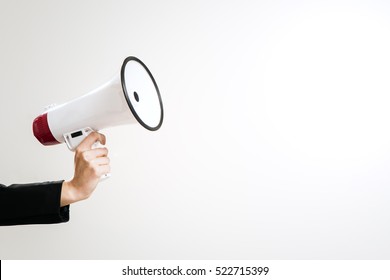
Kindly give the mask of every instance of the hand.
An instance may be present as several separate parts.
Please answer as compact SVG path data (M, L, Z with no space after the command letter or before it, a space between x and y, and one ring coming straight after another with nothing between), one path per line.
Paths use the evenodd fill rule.
M92 132L82 141L76 149L74 161L75 163L75 170L73 180L63 182L61 196L61 207L87 198L92 194L100 180L101 176L110 172L110 168L107 148L100 148L92 149L92 145L96 142L99 142L105 146L106 141L105 136L97 132Z

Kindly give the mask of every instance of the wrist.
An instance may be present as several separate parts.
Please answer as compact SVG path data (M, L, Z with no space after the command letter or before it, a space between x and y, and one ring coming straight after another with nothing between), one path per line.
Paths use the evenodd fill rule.
M75 186L72 181L64 181L62 185L61 196L60 205L61 207L77 202L81 200L86 199L78 190Z

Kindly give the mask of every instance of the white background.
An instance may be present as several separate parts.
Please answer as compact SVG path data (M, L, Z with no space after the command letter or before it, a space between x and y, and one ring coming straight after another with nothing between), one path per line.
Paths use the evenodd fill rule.
M390 175L390 109L390 5L385 1L88 1L0 1L0 55L1 183L6 184L68 179L72 176L73 156L64 145L44 147L32 136L31 123L47 104L65 102L86 93L110 79L119 69L125 56L135 55L145 62L154 75L161 91L165 112L164 124L158 132L150 132L137 125L105 129L112 162L112 178L103 183L89 200L71 206L71 222L59 225L0 227L0 259L388 259L390 255Z

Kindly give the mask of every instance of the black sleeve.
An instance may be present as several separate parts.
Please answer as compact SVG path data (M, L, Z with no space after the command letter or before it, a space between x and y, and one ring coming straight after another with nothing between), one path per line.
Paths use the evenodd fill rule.
M7 187L0 184L0 226L9 225L36 224L45 224L60 223L69 221L69 205L64 207L60 207L61 190L63 181L58 181L56 182L51 182L28 184L11 185Z

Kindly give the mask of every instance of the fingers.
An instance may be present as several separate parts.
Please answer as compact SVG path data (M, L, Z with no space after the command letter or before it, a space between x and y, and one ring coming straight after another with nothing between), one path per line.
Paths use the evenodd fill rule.
M93 146L97 141L104 145L106 143L106 139L104 135L97 132L91 132L79 145L76 150L75 159L76 166L80 166L80 176L84 176L85 178L89 178L95 180L105 174L110 173L110 160L107 155L108 155L108 149L105 147L93 148Z
M100 148L97 148L89 150L82 152L84 158L89 161L95 158L103 157L107 157L108 153L108 149L104 147Z
M110 173L111 169L110 164L110 159L107 157L99 157L95 159L89 162L89 163L91 167L94 171L94 174L98 177L100 177L105 174Z
M78 154L75 159L76 169L80 169L79 170L78 174L86 178L98 178L103 175L109 173L111 168L110 165L110 159L106 155L105 149L101 149L105 152L101 153L96 153L97 151L92 150L88 151ZM104 155L102 156L95 156L97 155Z
M77 152L81 152L89 150L91 150L92 146L95 142L99 142L103 145L105 145L106 141L106 139L105 135L102 134L95 131L93 131L80 143L76 150Z
M98 157L92 161L92 163L97 165L100 166L105 165L109 165L110 163L110 159L107 157Z
M98 148L90 150L85 151L78 154L89 168L91 169L91 173L95 174L95 176L99 177L110 172L110 160L108 156L108 149L104 147L105 148Z
M107 174L111 172L111 168L110 165L100 165L100 166L96 168L96 172L99 178L103 175Z

